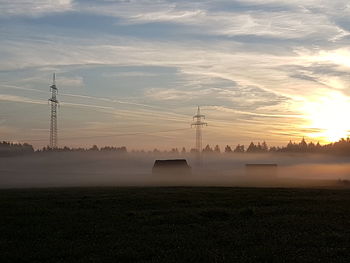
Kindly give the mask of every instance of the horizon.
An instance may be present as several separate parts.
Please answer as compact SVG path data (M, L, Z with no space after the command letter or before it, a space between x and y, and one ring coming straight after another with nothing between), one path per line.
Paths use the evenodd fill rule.
M347 152L348 148L350 149L350 137L342 138L335 142L325 143L323 144L319 142L307 141L304 137L299 141L301 142L289 140L289 142L283 145L270 145L265 141L252 141L246 145L239 143L235 145L231 144L220 145L218 144L204 144L201 150L202 153L239 153L237 154L246 153L284 153L293 153L291 152L300 153L333 153L331 148L325 151L323 150L330 146L333 147L339 145L341 143L347 143L346 148L342 148L343 154ZM182 146L170 148L129 148L124 145L98 145L93 143L87 147L70 147L67 145L60 145L56 147L51 147L48 145L41 147L36 147L28 142L6 141L0 141L0 146L30 146L35 152L48 151L65 151L65 149L74 151L78 150L91 151L117 151L126 152L130 153L135 152L156 153L173 153L178 154L187 153L193 154L197 151L196 147L188 147ZM248 148L252 145L256 149L250 152ZM290 145L293 147L300 147L297 149L291 149L287 150ZM226 147L230 147L230 151L226 151ZM305 145L307 149L302 149ZM317 152L317 147L321 147ZM218 147L218 151L214 150ZM255 150L260 149L260 152ZM233 150L239 150L236 152Z
M350 5L344 0L327 3L312 0L291 2L270 0L200 1L86 1L77 0L43 1L16 1L2 0L0 11L1 24L0 55L4 58L0 62L0 130L3 140L31 143L37 149L48 145L50 113L48 102L53 72L57 74L58 99L61 105L58 111L58 146L89 147L93 145L114 145L125 146L129 149L167 149L184 147L190 149L195 147L195 130L190 127L198 104L210 125L203 129L203 145L248 145L252 141L265 141L271 146L283 145L290 140L299 141L304 137L309 141L327 144L349 136L350 124L345 121L350 108L349 85L349 18Z

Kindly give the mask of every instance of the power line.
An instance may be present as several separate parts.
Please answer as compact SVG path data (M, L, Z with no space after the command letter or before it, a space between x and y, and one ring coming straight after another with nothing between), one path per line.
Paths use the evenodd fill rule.
M118 137L125 136L129 136L146 135L150 135L158 133L163 133L175 131L190 130L190 128L183 128L181 129L175 129L159 131L147 132L125 133L123 134L101 135L77 137L63 137L59 140L71 140L84 139L103 138ZM31 142L36 141L46 141L42 139L25 139L21 141L27 141Z

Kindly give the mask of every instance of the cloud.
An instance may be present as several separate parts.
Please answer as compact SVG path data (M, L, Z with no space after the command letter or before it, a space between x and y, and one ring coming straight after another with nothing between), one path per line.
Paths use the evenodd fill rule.
M314 63L316 62L319 63L325 63L332 64L349 68L350 66L350 50L347 48L338 48L340 49L330 50L321 50L315 54L312 54L308 56L306 54L305 59L309 60Z
M72 9L73 5L71 0L53 0L55 1L49 0L0 0L0 6L1 4L0 12L0 16L37 16L42 15L48 13L52 13L68 11Z
M42 92L41 90L25 87L22 86L35 83L42 85L48 86L51 80L47 78L47 74L43 74L42 72L40 73L34 73L38 75L33 75L28 77L24 77L16 80L17 87L16 85L12 85L4 84L0 83L0 86L7 87L15 89L19 89L31 91ZM84 83L83 78L79 76L75 76L67 77L56 73L56 78L59 78L59 85L66 87L65 88L65 89L70 88L80 88L84 87ZM55 72L54 70L50 70L51 72ZM51 77L52 79L52 74Z
M225 107L219 106L206 106L206 109L211 109L230 113L234 113L242 115L247 115L260 117L264 117L283 118L303 118L303 116L301 115L296 115L278 114L265 113L247 112L243 111Z
M19 96L14 95L0 94L0 101L4 101L17 102L23 103L40 104L47 104L47 102L45 101L33 99L27 97Z
M158 100L164 101L173 100L189 100L193 99L194 96L199 95L192 91L179 90L174 88L170 89L166 89L155 88L147 90L145 95L153 99Z
M103 73L103 76L106 77L157 77L158 75L159 74L149 72L133 71L130 71L126 72L119 72Z
M161 22L168 21L166 22L188 23L195 23L198 17L199 18L205 16L206 12L202 10L186 11L187 10L181 11L174 10L168 9L170 10L166 10L155 12L145 13L141 13L127 17L125 17L130 23L153 22Z
M4 87L5 88L17 90L30 91L41 93L44 93L46 94L49 93L41 90L30 88L17 86L15 85L1 84L0 82L0 87Z
M349 34L346 29L333 22L332 16L342 13L348 9L347 1L340 0L335 3L315 1L224 1L217 2L203 1L141 1L92 3L85 4L82 2L79 3L79 10L83 12L88 12L96 14L112 16L122 19L122 23L129 24L170 23L185 25L184 30L196 35L204 34L209 35L219 35L230 36L251 35L269 37L281 39L306 38L314 39L317 38L322 39L325 35L327 40L335 41ZM279 6L281 9L274 9L273 6ZM232 8L224 8L228 6Z
M81 88L84 87L84 82L82 77L75 76L77 77L60 77L59 79L60 85L61 85L65 87Z

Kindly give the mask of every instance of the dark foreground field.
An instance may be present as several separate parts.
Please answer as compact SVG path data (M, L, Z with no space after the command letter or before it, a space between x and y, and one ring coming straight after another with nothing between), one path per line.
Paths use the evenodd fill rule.
M24 190L0 190L0 262L188 262L350 262L350 192L345 190L261 189L245 188L72 188L68 189Z

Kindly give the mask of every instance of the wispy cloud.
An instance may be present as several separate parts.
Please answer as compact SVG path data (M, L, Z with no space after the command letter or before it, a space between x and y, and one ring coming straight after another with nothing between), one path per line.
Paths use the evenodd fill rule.
M0 16L11 16L15 15L16 16L20 15L29 16L34 16L41 15L47 13L64 12L72 9L73 5L71 0L54 0L56 1L48 0L0 0Z
M23 103L40 104L47 104L47 102L45 101L33 99L27 97L11 95L4 94L0 94L0 100L3 101L18 102Z
M108 77L142 77L157 77L158 75L154 73L148 72L132 71L128 71L130 72L117 72L107 73L103 73L103 76Z
M265 117L284 118L304 118L304 116L300 114L299 115L281 114L264 113L248 112L234 109L220 106L206 106L207 109L213 109L219 111L227 112L232 113L236 113L242 115L247 115L261 117Z

